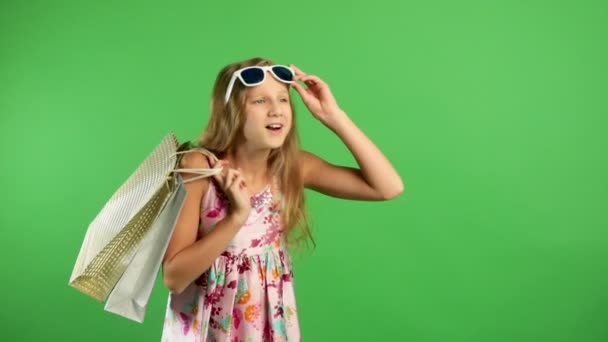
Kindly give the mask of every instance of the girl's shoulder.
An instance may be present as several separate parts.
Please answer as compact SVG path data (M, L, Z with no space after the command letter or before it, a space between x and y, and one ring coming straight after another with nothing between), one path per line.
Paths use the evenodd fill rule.
M202 152L204 150L197 149L193 149L185 153L184 153L180 161L180 168L210 168L210 162L209 157Z
M211 168L211 164L210 157L199 150L192 150L183 154L180 161L179 166L180 169L207 169ZM186 183L186 186L190 188L197 188L205 193L208 187L209 183L209 177L202 178L192 181ZM185 171L180 172L180 173L185 182L190 178L196 177L200 175L193 173L189 173Z

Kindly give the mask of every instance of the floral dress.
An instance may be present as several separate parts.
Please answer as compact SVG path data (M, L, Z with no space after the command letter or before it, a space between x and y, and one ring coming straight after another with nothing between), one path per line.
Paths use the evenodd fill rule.
M270 185L251 198L252 208L250 216L224 252L214 262L210 268L180 294L169 294L161 341L228 341L232 342L277 341L300 341L300 335L294 290L291 260L285 245L283 231L280 218L280 196L274 194ZM203 197L199 230L203 233L209 232L226 214L229 201L213 181L210 181L207 193Z

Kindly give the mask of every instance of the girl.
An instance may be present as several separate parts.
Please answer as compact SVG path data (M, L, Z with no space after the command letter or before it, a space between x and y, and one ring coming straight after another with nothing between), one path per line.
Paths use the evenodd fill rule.
M360 200L386 200L394 198L403 191L402 181L388 160L338 106L327 84L318 77L306 74L293 65L283 67L265 59L254 58L224 67L216 78L211 101L211 114L208 125L199 142L203 149L186 153L181 163L184 168L222 168L222 172L210 178L195 180L186 184L187 195L163 261L163 282L170 292L162 336L162 341L300 341L300 336L291 261L287 248L312 240L306 221L304 206L304 187L333 197ZM314 117L338 135L356 159L360 169L336 166L307 151L300 150L295 122L294 106L289 91L294 88ZM185 180L194 175L182 174Z

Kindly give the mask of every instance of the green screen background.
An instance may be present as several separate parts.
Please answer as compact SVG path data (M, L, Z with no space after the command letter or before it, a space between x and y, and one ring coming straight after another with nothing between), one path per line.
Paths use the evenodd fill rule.
M254 56L269 57L279 63L293 63L328 82L343 109L386 154L405 181L405 193L390 202L345 202L307 191L309 209L318 246L314 252L296 259L296 289L304 341L608 341L608 252L606 120L608 4L600 1L448 1L408 2L383 0L363 3L311 1L286 2L122 1L66 1L3 1L0 7L0 163L2 253L2 299L0 341L159 341L167 293L159 279L151 297L144 325L104 312L102 305L67 286L86 228L112 194L168 131L174 131L181 140L195 139L207 122L209 97L215 75L224 64ZM355 166L355 161L337 137L312 117L297 98L300 135L303 146L334 163Z

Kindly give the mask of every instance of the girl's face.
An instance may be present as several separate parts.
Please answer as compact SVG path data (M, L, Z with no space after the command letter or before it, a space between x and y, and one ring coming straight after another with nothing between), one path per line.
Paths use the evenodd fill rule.
M267 74L264 82L257 86L246 89L246 96L245 113L246 117L243 132L245 140L249 145L256 149L274 149L280 147L283 143L291 128L292 120L292 113L290 103L289 89L287 85L275 79L271 74Z

